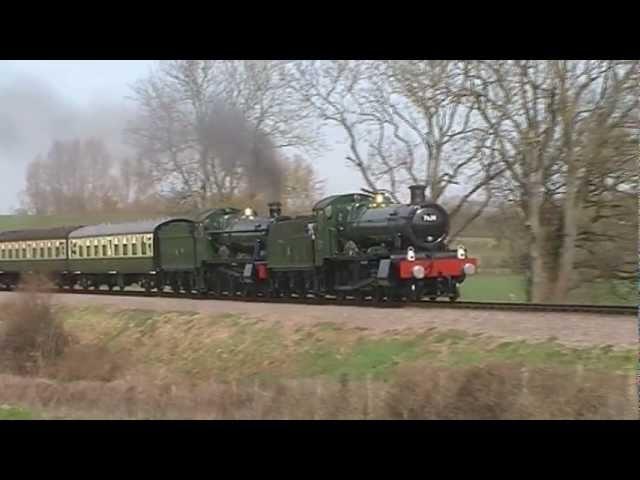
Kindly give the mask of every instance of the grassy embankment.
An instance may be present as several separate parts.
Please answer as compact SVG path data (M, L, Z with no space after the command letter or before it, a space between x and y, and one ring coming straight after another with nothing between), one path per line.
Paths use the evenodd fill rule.
M636 418L638 397L632 393L638 352L599 345L580 348L564 346L552 338L542 342L512 341L454 330L429 329L422 331L400 330L378 334L363 328L350 328L330 322L294 327L283 323L224 313L214 316L181 312L115 311L103 307L55 308L55 315L74 339L63 355L37 373L48 381L0 375L0 416L14 418L353 418Z

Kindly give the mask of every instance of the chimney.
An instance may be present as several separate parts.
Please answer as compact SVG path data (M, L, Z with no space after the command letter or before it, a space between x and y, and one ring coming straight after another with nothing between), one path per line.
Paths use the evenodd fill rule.
M420 205L426 203L426 195L425 197L426 185L413 185L409 187L410 191L410 205Z
M282 211L282 206L281 202L272 202L268 204L269 210L269 214L270 218L276 218L280 216Z

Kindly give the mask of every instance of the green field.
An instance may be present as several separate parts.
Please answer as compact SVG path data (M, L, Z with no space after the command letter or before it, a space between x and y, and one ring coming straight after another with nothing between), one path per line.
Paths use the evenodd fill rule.
M0 405L0 420L29 420L34 419L34 414L30 410L18 407L7 405Z
M525 283L524 275L514 274L497 274L481 272L473 277L468 277L461 286L461 301L508 302L526 302ZM584 285L580 288L569 293L568 303L587 304L630 305L635 305L639 302L637 293L628 282L598 282Z

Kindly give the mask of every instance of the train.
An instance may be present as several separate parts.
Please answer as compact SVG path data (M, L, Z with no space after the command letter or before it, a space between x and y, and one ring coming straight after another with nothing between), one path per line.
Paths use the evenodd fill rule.
M56 228L0 231L0 287L11 291L30 275L44 276L61 289L94 289L123 290L134 287L150 292L166 291L251 297L259 296L272 297L333 296L339 299L356 298L378 301L395 300L457 300L460 296L460 285L477 271L478 261L462 246L448 247L449 215L444 207L425 198L425 185L412 185L410 189L410 201L406 204L395 202L387 191L365 191L328 196L317 202L308 214L285 216L280 202L268 203L268 214L261 215L251 207L240 209L228 207L207 210L196 215L168 217L132 222L65 226Z

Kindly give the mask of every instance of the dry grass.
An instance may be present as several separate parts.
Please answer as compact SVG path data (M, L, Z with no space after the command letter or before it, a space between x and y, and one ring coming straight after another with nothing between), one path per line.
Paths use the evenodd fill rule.
M470 367L458 369L415 366L401 369L393 383L365 381L351 383L345 377L338 382L323 380L307 380L220 384L211 382L194 384L180 378L154 382L149 375L129 376L110 382L88 381L59 382L0 374L0 404L19 405L33 410L48 418L205 419L638 419L637 394L630 376L583 373L572 371L525 370L515 366L498 364L485 367Z
M632 376L597 372L585 372L579 369L553 368L528 368L520 365L495 363L485 367L475 366L459 369L444 369L415 365L406 367L399 373L386 398L386 410L391 418L417 419L421 418L456 419L638 419L637 386Z
M44 283L40 280L34 280L22 286L15 300L3 303L0 312L0 369L10 372L25 375L35 375L62 356L71 340L60 321L53 314L49 297L38 292Z
M2 304L0 310L0 371L21 375L34 376L42 376L67 381L81 380L112 381L123 371L126 363L123 354L115 355L105 347L97 344L79 344L77 339L65 329L62 321L54 314L49 296L40 292L51 286L42 278L33 278L21 286L16 299Z
M175 337L176 329L183 330L184 325L173 318L165 324L131 312L125 322L134 326L130 349L109 350L116 338L124 338L131 329L105 327L105 332L90 324L87 328L100 331L100 335L71 337L53 313L47 296L35 293L32 285L24 287L15 301L3 304L0 310L0 390L0 405L19 406L42 418L203 419L638 419L638 398L635 376L614 370L588 370L581 365L560 367L555 365L533 367L513 359L480 363L437 364L415 355L401 354L414 352L417 344L387 339L356 342L359 347L350 357L342 349L338 360L324 350L293 359L306 358L326 374L300 379L279 380L277 375L244 382L222 381L225 368L216 374L216 382L209 376L217 372L207 364L201 369L209 375L181 373L171 367L180 357L172 355L167 362L142 361L147 357L134 355L135 351L146 348L153 353L163 344L155 337L172 338L172 348L179 346L192 355L200 347L215 347L231 356L251 349L251 359L257 365L274 359L273 345L282 345L282 338L272 329L252 330L243 324L235 326L241 330L228 338L229 344L217 345L212 337L203 345L187 342L189 337ZM381 365L387 365L389 359L397 361L387 377L370 375ZM461 338L440 334L430 345L447 340L452 348L461 342ZM324 328L322 345L346 332ZM219 333L214 326L236 325L237 319L219 320L209 327ZM187 326L205 328L207 322L196 322L192 318ZM227 364L235 371L245 363L234 361ZM218 367L227 356L215 356ZM350 372L332 376L325 373L340 373L338 367ZM233 378L250 378L251 373L244 373ZM103 317L96 317L95 322L103 324ZM86 326L87 317L77 321ZM316 331L315 344L321 334Z
M97 344L74 344L69 347L63 355L42 370L44 376L67 382L80 380L109 382L118 379L126 369L128 362L125 354L115 354L105 347Z

